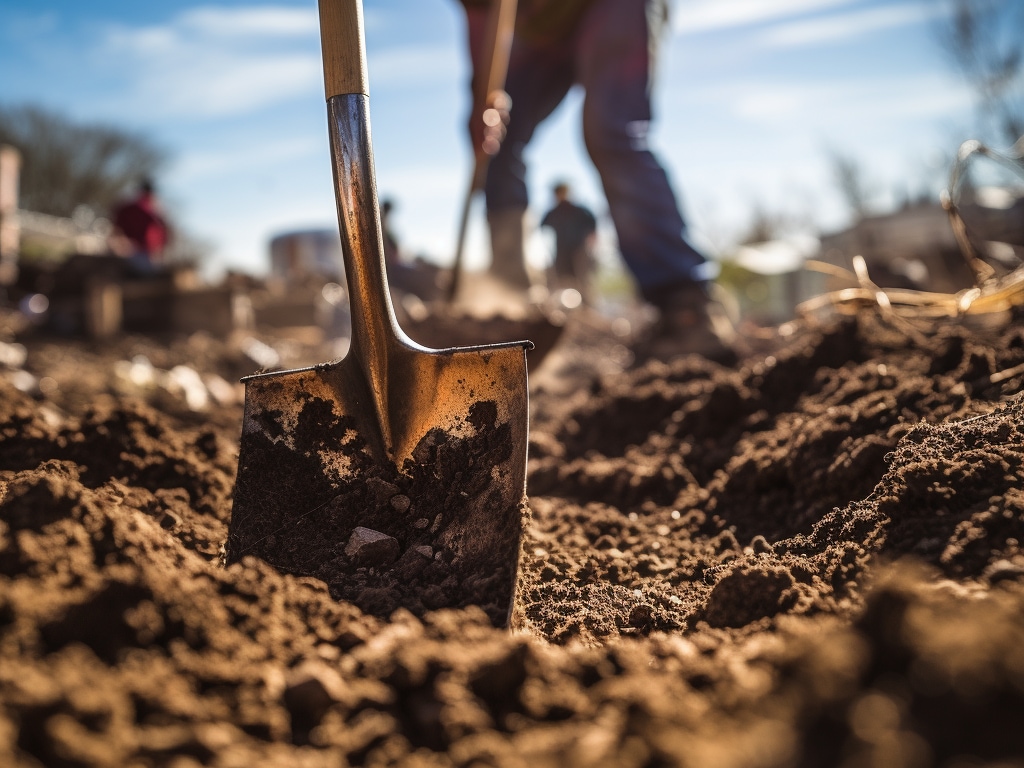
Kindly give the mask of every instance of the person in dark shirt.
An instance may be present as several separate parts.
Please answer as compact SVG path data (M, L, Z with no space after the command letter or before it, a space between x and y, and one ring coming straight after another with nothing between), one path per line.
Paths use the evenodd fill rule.
M491 273L515 288L527 289L530 283L525 266L525 244L529 230L525 151L538 126L554 111L575 84L584 90L582 117L585 146L600 176L622 256L643 298L660 310L660 318L638 356L666 358L692 351L725 360L732 356L711 316L708 288L714 273L705 257L689 242L686 225L666 172L648 146L652 78L661 39L668 28L669 0L519 0L504 93L484 94L484 103L473 103L469 130L474 149L491 155L484 187L492 250ZM466 10L469 49L474 71L485 71L483 42L492 0L461 0Z
M560 287L570 287L578 290L586 303L592 304L591 278L593 271L593 256L592 251L596 230L596 219L588 209L572 201L570 188L567 182L557 182L552 189L556 204L542 218L541 226L551 228L555 238L555 252L552 266L556 284Z
M118 207L113 214L114 233L111 242L113 250L119 255L127 257L132 268L141 273L156 271L163 259L163 255L171 237L171 229L159 210L154 183L148 178L140 181L138 193L134 198Z

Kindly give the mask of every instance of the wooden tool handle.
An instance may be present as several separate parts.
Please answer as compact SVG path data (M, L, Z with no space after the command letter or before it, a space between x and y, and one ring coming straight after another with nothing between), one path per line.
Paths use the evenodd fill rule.
M364 37L362 0L319 0L319 10L326 99L339 95L354 94L369 95Z
M479 63L477 90L476 96L477 102L482 104L493 91L504 89L505 85L515 24L518 0L496 0L491 7L481 53L481 59Z

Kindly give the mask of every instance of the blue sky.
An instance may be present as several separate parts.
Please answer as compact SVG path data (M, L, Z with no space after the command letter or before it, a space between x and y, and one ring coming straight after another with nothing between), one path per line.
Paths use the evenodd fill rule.
M726 247L757 207L833 227L843 224L846 211L831 175L828 154L833 149L859 160L880 207L902 194L939 190L958 142L975 135L972 94L942 55L933 32L945 5L938 0L678 0L658 76L653 144L671 174L696 237L710 246ZM159 182L179 224L213 247L211 273L227 267L265 271L269 236L290 229L335 226L316 10L312 0L165 0L161 2L8 0L0 8L0 102L41 104L83 121L101 121L144 132L172 152L172 161ZM407 247L445 262L452 253L470 159L464 132L467 78L461 10L455 0L364 0L377 187L397 201L396 227ZM602 213L604 201L580 141L579 94L573 94L540 132L531 149L531 193L537 213L544 212L552 179L566 177L574 182L580 200ZM476 213L469 246L474 261L482 248L482 213Z

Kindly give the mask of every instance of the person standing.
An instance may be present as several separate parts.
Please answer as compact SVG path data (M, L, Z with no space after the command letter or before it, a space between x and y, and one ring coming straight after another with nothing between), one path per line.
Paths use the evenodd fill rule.
M575 84L584 88L582 118L585 147L600 177L623 259L644 299L659 310L659 318L647 340L636 350L637 358L670 357L691 351L727 360L732 354L713 321L707 284L713 273L705 257L688 241L687 228L667 174L648 145L653 77L659 46L669 23L669 0L520 0L504 94L487 94L487 104L474 104L469 131L474 145L491 155L484 189L492 249L492 274L518 289L530 286L524 258L528 204L525 152L538 126L552 113ZM483 69L481 45L492 0L461 0L466 12L469 49L475 72Z
M171 228L160 211L153 182L147 178L140 180L137 196L117 207L113 214L114 233L111 239L111 248L119 255L126 257L134 270L142 274L155 272L162 263L165 250L171 239Z
M385 263L388 268L401 264L401 254L397 239L393 231L392 218L392 213L394 209L394 202L390 199L384 199L380 205L380 217Z
M542 217L541 226L550 228L554 234L555 248L553 263L554 281L560 287L571 287L579 290L586 304L593 304L591 281L593 270L593 245L596 233L596 219L588 209L572 201L570 188L567 182L557 182L552 189L556 204Z

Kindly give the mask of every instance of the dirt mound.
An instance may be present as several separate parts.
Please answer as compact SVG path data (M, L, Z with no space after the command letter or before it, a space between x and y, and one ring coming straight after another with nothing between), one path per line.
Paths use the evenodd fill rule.
M1020 377L992 385L991 375L1024 362L1024 334L1016 326L993 337L957 326L939 330L925 348L864 317L798 331L732 370L696 359L599 374L579 363L606 342L569 330L531 396L530 522L524 539L516 633L495 630L480 608L427 612L421 620L401 609L385 622L333 596L324 580L280 574L251 556L226 568L221 563L237 458L238 402L209 400L201 411L172 388L125 387L114 364L144 355L158 371L184 364L228 378L241 359L229 342L202 341L202 364L188 344L156 346L136 338L102 349L29 338L24 374L52 381L43 390L11 372L0 379L0 763L13 766L366 765L626 766L1015 765L1024 763L1019 727L1024 714L1024 406Z

